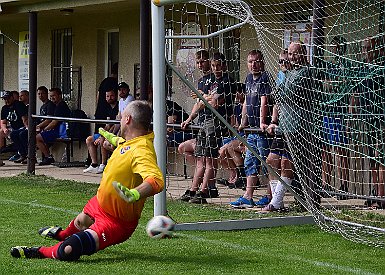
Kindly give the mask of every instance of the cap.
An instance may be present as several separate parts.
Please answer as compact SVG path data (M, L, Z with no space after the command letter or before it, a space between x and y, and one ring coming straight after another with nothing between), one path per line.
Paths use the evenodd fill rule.
M118 85L118 89L123 88L129 89L129 85L128 84L124 82L120 82Z
M2 99L12 97L12 92L8 91L3 91L1 95L1 98L4 98Z

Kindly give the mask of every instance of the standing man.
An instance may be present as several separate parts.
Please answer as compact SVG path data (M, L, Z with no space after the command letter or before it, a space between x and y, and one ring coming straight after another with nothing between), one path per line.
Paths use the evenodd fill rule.
M270 142L267 135L266 130L271 120L271 114L269 106L269 98L272 90L270 85L269 76L264 67L263 53L259 50L253 50L249 52L247 59L247 65L250 73L247 76L245 81L246 87L246 98L243 105L241 124L238 128L238 131L242 131L247 125L252 128L260 128L261 132L247 134L247 141L260 156L265 160L269 154ZM235 208L251 208L255 206L253 199L254 191L259 181L258 176L261 165L260 160L247 148L244 162L246 177L246 191L244 195L237 200L229 204Z
M319 111L321 108L318 104L321 102L322 90L314 88L314 79L307 60L307 52L306 45L299 41L296 41L291 43L288 49L288 56L292 68L287 74L284 87L278 95L276 100L280 113L280 127L286 138L288 143L291 155L297 171L301 179L301 183L305 195L309 203L310 210L316 210L320 205L320 197L316 190L322 189L322 183L321 179L322 173L322 161L321 154L322 146L318 131L322 126L322 117Z
M83 170L84 173L94 173L99 174L103 173L105 167L108 159L109 151L103 147L104 137L99 134L93 134L86 139L87 148L91 158L91 163L89 167ZM109 106L107 119L115 120L117 115L119 111L119 107L117 101L117 91L111 90L106 93L106 100ZM97 148L100 147L101 153L101 163L99 166L97 160L98 159L97 154L98 153ZM103 130L110 131L114 124L106 124Z
M9 136L13 140L17 150L16 154L10 158L10 161L15 161L20 162L26 159L27 153L26 149L22 144L18 142L20 133L22 133L28 126L28 108L23 103L19 101L14 99L11 92L5 91L2 97L6 104L2 107L1 114L1 128L5 136ZM8 128L8 122L11 125Z
M106 95L107 91L113 90L117 91L118 89L118 63L114 63L111 68L111 74L102 81L99 86L97 96L97 104L95 114L95 119L97 119L106 120L108 116L107 112L108 108L108 104L106 101ZM104 127L104 125L102 124L95 124L95 132L96 134L99 128L100 127Z
M41 128L35 129L39 132L36 137L36 144L38 148L42 153L44 157L39 164L40 166L44 165L48 165L54 163L55 161L53 157L50 153L47 143L51 143L60 136L60 127L63 122L56 120L52 120L49 124ZM50 88L50 97L51 101L55 104L55 109L54 116L59 117L71 117L71 112L67 104L62 98L62 93L60 88Z
M219 149L223 133L224 126L214 114L205 106L203 102L199 101L193 106L192 111L188 119L180 124L183 130L198 116L198 122L201 127L197 135L195 148L196 164L192 185L181 198L181 200L199 204L207 203L206 198L214 198L219 196L215 183L216 171L218 167L218 163ZM233 94L235 90L227 73L225 73L227 66L225 56L218 52L213 55L211 62L211 66L212 74L203 78L203 87L202 94L211 106L217 110L223 117L229 120L232 114L233 106ZM201 190L198 192L199 186Z
M11 248L11 256L18 258L52 258L64 261L76 261L83 255L91 255L112 245L122 243L130 237L137 227L146 198L162 191L164 186L163 176L156 162L156 156L153 144L154 134L148 130L151 128L152 112L150 105L143 101L132 101L121 115L121 138L106 167L96 195L88 201L81 213L63 230L59 227L46 227L38 231L41 236L56 239L59 243L51 247L26 247L18 246Z
M203 76L198 80L198 85L197 90L203 90L205 76L208 76L211 72L211 68L209 54L208 50L198 50L195 55L196 61L196 66ZM187 163L195 164L195 159L194 152L196 144L196 140L195 138L182 142L178 147L178 153L185 155ZM195 93L191 93L192 98L196 99L197 97ZM189 194L189 189L186 193L191 198Z

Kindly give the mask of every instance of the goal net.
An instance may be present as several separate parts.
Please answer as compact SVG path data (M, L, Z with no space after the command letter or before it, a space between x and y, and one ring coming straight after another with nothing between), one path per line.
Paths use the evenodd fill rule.
M270 187L268 174L276 170L283 192L288 188L283 202L286 209L293 210L295 202L300 202L313 216L315 220L323 229L339 233L348 239L377 246L384 246L384 214L385 200L384 193L385 171L385 92L384 57L385 1L327 1L323 0L307 1L261 1L257 0L241 1L228 0L218 1L204 0L165 6L166 58L187 81L197 88L204 74L215 73L215 67L211 67L205 71L196 64L202 49L208 51L210 60L218 51L226 57L226 66L222 68L227 79L220 85L229 85L232 95L232 101L218 100L224 107L224 112L220 112L235 130L242 122L239 108L252 92L246 76L252 72L248 66L250 51L254 49L260 50L263 56L264 72L269 82L256 82L263 95L251 104L261 104L260 98L268 95L268 117L265 123L278 122L277 133L284 135L294 168L292 178L288 182L285 172L276 169L276 163L268 170L266 162L261 162L265 168L259 169L253 196L254 203L267 194ZM193 174L202 172L201 164L194 155L199 138L194 142L180 144L201 134L201 129L207 126L200 115L191 122L193 126L184 130L179 126L188 116L169 121L168 173L180 180L167 187L169 195L174 199L179 199L189 190L198 192L206 180L208 189L215 185L219 192L219 196L211 195L199 202L230 208L233 201L247 193L250 184L245 178L252 168L244 162L250 152L260 159L266 159L259 148L254 146L252 151L244 142L249 141L248 135L263 135L260 131L261 111L253 117L246 111L249 124L245 129L245 138L223 153L220 149L225 138L234 136L234 131L227 132L225 123L214 124L221 131L214 131L215 142L205 144L211 154L202 170L212 165L215 171L196 181ZM167 72L168 98L185 110L189 115L198 101L185 81L169 68ZM273 104L277 107L279 121L274 121ZM231 122L230 115L225 111L230 108L237 116ZM265 135L271 144L277 136ZM212 111L206 111L205 119L213 117ZM248 209L258 212L260 208L256 206ZM204 100L204 110L210 109ZM246 78L246 90L243 85ZM238 96L243 91L244 97Z

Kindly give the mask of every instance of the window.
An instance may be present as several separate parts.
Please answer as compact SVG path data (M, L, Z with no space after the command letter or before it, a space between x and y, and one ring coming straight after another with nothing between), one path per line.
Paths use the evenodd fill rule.
M63 99L67 101L71 101L72 83L72 29L67 29L56 30L52 31L52 53L51 62L52 66L51 71L51 83L52 87L59 87L62 91L63 95Z

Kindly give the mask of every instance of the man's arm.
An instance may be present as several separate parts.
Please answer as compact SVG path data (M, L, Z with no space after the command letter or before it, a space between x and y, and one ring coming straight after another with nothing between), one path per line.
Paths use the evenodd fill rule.
M243 104L242 108L241 123L238 128L238 131L241 131L246 127L247 123L247 111L246 98Z
M200 102L196 102L193 107L190 115L186 120L181 123L181 128L184 129L198 116L199 111L201 108L201 104Z
M261 95L261 99L260 116L260 127L262 131L264 131L266 130L268 126L267 122L269 113L268 98L268 96L266 95L262 96Z
M9 129L8 131L7 124L7 120L5 119L3 120L1 120L1 130L3 131L5 135L8 135Z

